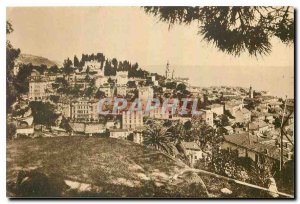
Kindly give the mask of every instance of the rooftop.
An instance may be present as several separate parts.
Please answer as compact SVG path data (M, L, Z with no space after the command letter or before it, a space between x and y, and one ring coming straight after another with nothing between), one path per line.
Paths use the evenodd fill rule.
M199 145L194 142L181 142L181 145L186 149L201 150L199 146Z
M237 134L227 135L224 136L224 140L231 143L236 145L261 154L265 154L269 157L278 160L280 159L280 148L276 146L272 145L263 144L256 142L257 138L256 136L251 135L250 136L248 132L246 133L241 133ZM284 156L284 160L287 160L286 156L285 158ZM284 149L285 153L287 153L286 149L285 151Z

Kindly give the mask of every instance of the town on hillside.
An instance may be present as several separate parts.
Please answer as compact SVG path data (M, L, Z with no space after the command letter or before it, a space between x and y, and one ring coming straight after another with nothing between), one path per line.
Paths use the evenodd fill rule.
M212 80L211 86L196 86L189 78L198 73L190 72L190 77L181 74L166 56L159 72L136 62L118 59L101 52L68 56L62 64L49 60L44 56L36 57L30 53L26 54L7 41L6 99L7 176L7 197L146 197L229 198L295 198L295 173L295 137L294 127L295 101L293 96L278 97L273 95L250 79L247 87L222 85L217 87ZM165 12L154 7L142 9L142 15ZM236 51L237 44L230 48L225 39L226 45L215 44L230 53ZM20 32L12 29L13 22L7 21L6 31L8 36L12 32ZM248 46L240 49L253 52L254 48Z
M16 63L13 73L20 84L19 93L15 102L10 105L7 119L9 138L70 137L76 136L91 137L107 137L131 141L166 153L173 157L181 159L191 167L209 169L212 164L215 151L222 156L235 152L234 157L237 161L241 158L250 160L255 163L263 165L269 159L273 165L268 167L271 175L278 174L280 168L293 159L294 143L293 131L294 121L294 99L284 99L272 96L266 91L255 91L251 86L247 88L222 86L218 87L198 87L190 85L188 79L174 76L169 63L165 67L165 76L143 70L136 63L132 65L128 61L105 60L102 53L88 55L82 55L81 61L75 56L73 61L66 59L62 68L55 66L50 67ZM131 103L137 98L145 102L150 98L156 98L160 100L167 98L197 98L200 115L194 116L189 111L184 115L170 109L162 110L162 105L153 108L146 114L140 110L130 111L129 106L116 113L99 114L99 104L100 98L122 98ZM225 169L216 170L228 176L236 173L232 166L225 166ZM104 110L112 110L113 105L105 104ZM283 158L281 158L281 144L283 152ZM274 164L278 170L272 169Z

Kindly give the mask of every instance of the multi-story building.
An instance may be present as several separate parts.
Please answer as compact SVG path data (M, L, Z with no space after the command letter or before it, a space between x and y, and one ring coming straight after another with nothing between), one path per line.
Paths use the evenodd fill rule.
M29 92L28 96L30 100L43 100L47 99L48 95L48 94L47 90L49 89L49 85L50 85L48 81L45 77L46 76L41 75L37 72L32 72L31 76L29 78Z
M99 119L98 114L98 102L97 100L83 99L79 99L75 101L72 101L71 104L71 119L79 120L84 121L96 121Z
M161 107L156 107L158 108L151 109L149 112L149 116L150 118L159 119L169 119L171 115L169 111L165 110Z
M201 112L200 115L201 119L206 122L206 124L213 127L214 123L213 125L213 112L209 110L203 110L203 109L199 111Z
M141 111L123 111L122 114L122 128L125 129L135 129L139 127L143 126L143 112Z

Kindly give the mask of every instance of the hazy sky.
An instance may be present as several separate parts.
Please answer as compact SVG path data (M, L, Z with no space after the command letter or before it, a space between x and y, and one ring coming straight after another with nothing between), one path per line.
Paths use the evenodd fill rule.
M119 59L127 59L131 61L136 61L142 65L156 65L165 64L168 59L171 64L182 65L219 65L230 66L234 65L261 66L293 66L293 47L287 47L276 40L273 40L273 51L271 55L260 58L250 57L246 54L238 58L220 52L215 48L205 42L201 42L201 36L197 35L197 25L188 26L182 25L176 25L170 30L168 30L168 25L160 22L152 16L146 15L144 11L139 7L58 7L42 8L37 7L33 8L7 8L7 18L11 20L15 31L9 37L15 47L19 47L23 53L38 55L46 57L50 59L62 61L67 57L75 54L80 55L84 53L102 52L109 58L116 57Z
M271 55L257 58L244 54L239 57L234 57L221 52L211 45L201 41L201 36L197 35L198 29L196 24L188 26L182 25L175 25L169 30L167 24L160 22L153 16L146 15L142 8L138 7L50 7L46 8L36 7L18 8L7 8L7 17L12 23L14 31L9 37L14 46L20 48L23 53L41 56L54 60L62 61L68 57L79 56L83 53L88 54L102 52L109 58L115 57L120 60L128 60L132 62L138 62L143 68L157 70L163 69L168 59L171 65L178 66L200 66L204 68L191 68L189 72L194 73L205 72L201 79L214 85L214 80L224 84L236 81L236 85L245 84L250 84L254 86L264 80L264 76L268 75L268 83L270 87L280 79L286 80L286 86L290 88L289 93L293 93L293 80L287 80L293 78L294 54L294 46L288 47L276 39L272 40L273 47ZM222 68L215 69L210 74L208 67L217 66ZM151 68L151 65L161 65L157 68ZM176 71L179 76L181 71L179 67ZM223 78L230 75L235 78ZM274 67L286 67L278 69ZM260 88L270 88L268 87L256 87ZM285 93L284 89L280 93Z

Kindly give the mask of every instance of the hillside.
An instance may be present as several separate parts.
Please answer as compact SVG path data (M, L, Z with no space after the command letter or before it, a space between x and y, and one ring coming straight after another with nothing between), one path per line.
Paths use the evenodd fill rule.
M183 163L168 156L160 152L148 149L143 146L124 140L109 138L83 137L77 137L60 137L11 140L7 142L7 196L12 197L16 197L15 193L17 178L20 171L38 171L48 175L54 175L55 179L59 178L70 188L61 195L65 197L148 197L196 197L200 198L211 197L227 197L229 196L245 198L264 197L260 192L254 189L242 186L219 178L204 174L186 173L191 169ZM220 192L222 188L227 188L233 191L233 195L225 195Z
M83 190L85 194L76 194L71 196L81 196L88 194L90 197L90 189L94 189L93 196L108 197L150 197L183 196L187 192L179 192L170 185L171 178L186 168L185 164L173 160L163 154L148 149L140 145L127 141L109 138L79 137L61 137L57 138L48 138L22 139L9 141L7 145L7 183L9 187L15 182L20 170L31 170L35 169L48 175L60 175L68 183L74 186L82 186L76 190L82 193ZM202 196L206 196L202 189L198 189L197 195ZM14 194L8 190L8 196L14 197ZM88 186L84 189L79 190L83 186ZM172 194L176 192L176 195Z
M30 63L34 65L39 65L44 64L48 66L46 67L52 67L50 66L57 65L59 67L63 66L62 65L62 63L56 61L50 60L44 57L31 55L32 54L20 54L18 61L21 63L28 64Z

